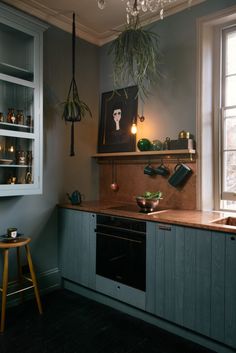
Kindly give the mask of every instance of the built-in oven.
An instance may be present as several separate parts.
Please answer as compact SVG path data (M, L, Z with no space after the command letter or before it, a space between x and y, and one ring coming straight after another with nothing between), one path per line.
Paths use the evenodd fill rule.
M115 217L106 215L97 215L96 236L96 274L101 276L140 290L145 292L146 286L146 222L137 220L119 217Z

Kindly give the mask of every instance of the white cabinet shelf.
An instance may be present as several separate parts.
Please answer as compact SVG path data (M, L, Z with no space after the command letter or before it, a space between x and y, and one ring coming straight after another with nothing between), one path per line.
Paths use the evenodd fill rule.
M0 196L8 196L38 194L42 193L42 161L43 153L42 146L43 142L42 119L43 110L42 99L43 80L42 73L42 64L43 32L47 27L39 21L28 16L0 2L0 10L1 14L0 21L0 119Z
M0 72L3 74L20 78L24 80L33 81L33 76L34 78L33 72L30 71L22 68L18 67L2 62L0 62Z

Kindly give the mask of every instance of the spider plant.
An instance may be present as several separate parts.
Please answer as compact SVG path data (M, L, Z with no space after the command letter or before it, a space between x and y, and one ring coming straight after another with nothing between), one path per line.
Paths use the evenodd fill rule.
M77 86L75 79L75 13L73 13L72 36L72 78L69 89L66 101L62 103L64 105L62 117L65 121L71 122L71 137L70 156L75 156L74 149L74 123L80 121L88 112L90 116L92 116L91 112L87 104L80 99Z
M109 55L113 56L113 80L115 88L123 85L129 83L137 85L139 94L143 98L149 94L150 90L157 82L160 76L159 65L160 61L159 44L159 39L158 35L150 30L145 29L141 27L138 16L132 17L130 22L126 27L112 43L109 50Z

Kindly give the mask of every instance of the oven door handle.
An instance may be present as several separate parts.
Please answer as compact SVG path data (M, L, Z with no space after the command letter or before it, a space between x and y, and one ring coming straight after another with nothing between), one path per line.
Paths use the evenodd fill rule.
M100 235L98 234L105 236L117 239L119 240L120 239L135 243L140 244L142 244L142 241L133 239L127 238L120 236L115 236L110 234L99 232L97 232L97 235Z

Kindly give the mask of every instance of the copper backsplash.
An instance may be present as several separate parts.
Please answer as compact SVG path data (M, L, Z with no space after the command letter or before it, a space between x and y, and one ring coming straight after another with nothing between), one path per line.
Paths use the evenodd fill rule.
M159 175L151 176L144 174L144 168L148 163L123 163L119 161L115 162L116 176L116 180L119 186L119 191L113 191L109 188L112 181L112 166L110 162L99 164L100 174L100 200L110 200L120 202L135 202L135 196L142 194L146 191L157 191L159 190L163 192L163 198L160 202L161 208L187 209L192 210L196 209L196 162L184 162L191 168L193 172L186 182L182 187L176 188L172 186L168 183L168 177L164 177ZM176 161L169 161L164 165L168 166L171 174L176 166ZM152 165L156 167L161 163L153 161Z

